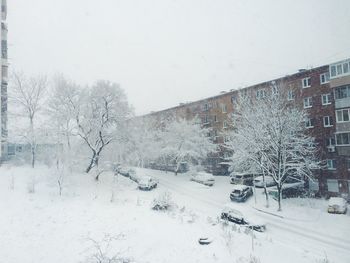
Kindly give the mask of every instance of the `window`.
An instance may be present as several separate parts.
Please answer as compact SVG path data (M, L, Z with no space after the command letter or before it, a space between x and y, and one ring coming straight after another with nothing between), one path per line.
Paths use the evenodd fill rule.
M209 110L209 104L207 103L203 105L203 110L205 111Z
M217 116L215 114L213 117L214 122L217 122Z
M346 60L348 61L344 61L331 65L330 68L330 77L333 78L344 75L349 75L350 73L350 60Z
M317 191L315 192L319 191L319 185L318 181L311 181L310 179L309 184L309 190L312 191Z
M343 73L343 69L342 64L338 64L336 67L337 73L337 75L342 75Z
M312 106L312 97L306 97L308 98L304 98L304 108L311 108Z
M342 99L350 97L350 85L344 85L346 86L341 86L336 88L335 91L335 95L336 99Z
M311 78L310 77L302 79L302 87L305 88L311 87Z
M293 90L289 90L288 93L288 99L287 97L288 101L291 101L295 99L295 92Z
M336 66L332 65L334 66L331 66L331 71L330 69L331 75L331 77L335 77L336 75Z
M328 191L331 192L339 192L339 188L338 181L333 179L327 179L327 183Z
M350 159L347 159L347 169L350 170Z
M225 130L228 126L227 121L224 121L223 123L223 127Z
M205 115L202 120L203 125L204 124L208 124L209 122L209 116L207 115Z
M324 84L329 83L329 72L325 73L324 73L320 75L320 84Z
M266 91L264 90L257 90L256 93L256 97L259 99L265 98L266 96Z
M324 115L323 120L324 127L329 127L333 126L333 120L331 116L325 116Z
M339 146L350 145L350 132L346 132L348 133L337 133L336 136L336 145Z
M314 126L314 125L313 121L314 123L313 119L309 118L308 117L305 121L305 127L308 128L313 128Z
M332 159L327 159L327 169L330 170L335 170L336 168L336 160Z
M231 101L233 105L235 102L237 102L237 100L236 96L231 96Z
M322 105L327 105L331 104L331 95L330 93L328 94L322 94Z
M228 105L224 104L222 106L222 111L223 113L227 113L227 106Z
M278 85L277 87L276 83L273 83L271 90L272 88L272 95L274 96L278 96L279 94Z
M333 137L329 137L331 138L327 138L325 141L325 143L327 147L332 146L336 145L335 144L335 138Z
M339 122L349 122L349 109L350 111L349 107L348 109L337 110L336 113L336 121Z

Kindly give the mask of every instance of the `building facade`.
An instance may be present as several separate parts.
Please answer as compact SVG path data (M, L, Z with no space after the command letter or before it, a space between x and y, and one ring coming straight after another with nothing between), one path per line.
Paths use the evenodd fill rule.
M7 51L8 47L7 42L7 32L8 32L6 20L7 12L7 4L6 0L1 0L1 42L0 40L1 46L1 69L0 73L1 87L0 91L1 97L0 104L1 108L0 117L0 145L1 143L0 152L0 160L5 160L7 157L7 139L8 135L7 122L7 110L8 98L7 94L8 78L8 61L7 63L8 56Z
M178 106L146 115L155 119L159 122L168 118L181 118L192 119L196 117L200 119L203 127L212 128L209 137L220 146L226 140L224 131L230 127L238 96L242 94L258 99L262 99L269 94L279 94L286 97L288 101L298 107L305 109L309 116L305 123L306 129L315 139L318 146L320 159L324 161L325 167L319 171L315 171L315 176L318 180L309 184L311 190L327 195L333 196L344 194L349 194L350 190L350 59L307 70L301 70L297 73L241 89L222 92L216 96L189 103L182 103ZM225 158L228 154L223 146L220 152L208 158L208 170L215 174L228 174Z

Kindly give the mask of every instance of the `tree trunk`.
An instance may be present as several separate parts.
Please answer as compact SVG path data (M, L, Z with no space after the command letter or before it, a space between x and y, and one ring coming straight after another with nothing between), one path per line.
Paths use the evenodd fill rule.
M267 190L265 176L265 172L263 172L263 181L264 191L266 202L266 206L268 209L269 205L269 199Z
M31 147L32 162L31 163L33 169L35 166L35 151L34 146L31 146Z
M278 192L278 211L282 211L281 203L282 195L282 188L280 184L280 182L277 186Z
M94 152L89 165L86 170L86 173L89 173L94 166L98 165L98 162L99 156Z

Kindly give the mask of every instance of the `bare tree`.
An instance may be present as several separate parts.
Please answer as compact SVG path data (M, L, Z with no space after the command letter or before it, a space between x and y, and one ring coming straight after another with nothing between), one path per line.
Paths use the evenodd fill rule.
M316 156L317 150L313 137L309 136L305 127L305 122L307 115L304 111L287 102L284 96L269 95L262 99L240 99L238 112L234 115L234 129L230 134L231 140L226 144L233 152L231 159L231 165L236 169L245 165L251 166L260 171L265 175L271 176L277 185L279 210L281 210L282 187L284 183L289 176L297 177L301 179L308 178L312 178L313 170L321 168Z
M12 78L12 85L9 96L12 101L16 104L16 108L17 110L16 114L27 119L29 123L28 126L25 130L21 135L30 145L31 151L31 164L33 168L35 166L36 154L37 141L36 130L36 123L39 113L42 109L45 101L45 97L47 89L48 82L46 77L44 76L31 77L27 78L23 73L13 73Z

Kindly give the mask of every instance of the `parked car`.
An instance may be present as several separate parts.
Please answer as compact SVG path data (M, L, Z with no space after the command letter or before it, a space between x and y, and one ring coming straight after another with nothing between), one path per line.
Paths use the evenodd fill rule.
M245 215L240 211L236 209L229 204L228 204L224 206L224 208L221 213L221 219L226 220L230 222L248 227L256 231L260 232L264 232L266 229L266 223L257 218L253 215L248 215L248 213Z
M139 178L138 183L138 188L141 190L150 190L157 187L158 180L157 182L157 180L152 178L152 177L147 176L143 176Z
M192 175L190 180L196 182L209 186L213 186L215 182L215 179L213 175L205 172L199 172Z
M347 206L346 201L344 198L338 197L332 197L329 199L328 206L328 210L327 208L328 213L345 214L346 214L347 210Z
M239 184L246 185L250 186L253 185L253 174L249 173L240 173L233 172L230 176L230 183L233 184Z
M253 182L254 182L255 187L259 188L263 188L264 186L264 180L263 176L259 176L255 178ZM270 187L276 185L275 181L274 181L272 176L265 176L265 179L266 187Z
M230 197L231 201L242 202L246 201L249 197L253 195L253 191L252 187L244 185L235 185L230 195Z
M301 197L306 195L305 185L305 181L298 179L292 178L288 178L284 184L282 186L282 199L289 198L297 197ZM268 194L271 195L276 201L278 198L278 191L277 187L273 187L268 190Z
M128 167L124 166L120 166L117 168L117 172L122 175L126 177L129 177L129 173L131 169Z
M137 175L136 171L133 169L129 169L128 174L129 177L132 181L137 182L140 180L141 176Z

